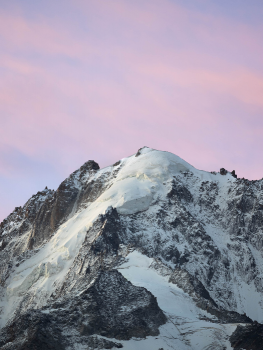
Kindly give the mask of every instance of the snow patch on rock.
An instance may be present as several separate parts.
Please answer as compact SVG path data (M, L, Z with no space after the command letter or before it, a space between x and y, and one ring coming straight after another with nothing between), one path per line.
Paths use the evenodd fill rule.
M157 299L158 305L164 312L168 319L167 323L160 327L160 335L157 337L147 337L146 340L122 342L125 350L131 350L135 348L139 350L149 350L153 348L167 348L184 350L217 349L222 349L231 350L232 348L228 337L235 329L237 325L222 325L201 320L200 317L212 317L207 312L198 308L190 297L174 284L168 282L168 277L161 275L155 270L151 266L154 260L146 256L135 250L128 255L126 262L121 265L118 270L134 285L143 287L150 291Z

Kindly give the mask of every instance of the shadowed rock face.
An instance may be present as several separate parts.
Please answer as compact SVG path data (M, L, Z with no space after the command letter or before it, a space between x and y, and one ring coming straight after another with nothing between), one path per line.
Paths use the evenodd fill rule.
M155 297L148 291L144 288L134 286L128 281L116 270L99 272L95 281L84 291L80 295L73 297L67 296L45 308L41 310L32 310L15 318L16 319L0 331L0 345L1 349L14 349L18 350L35 349L46 349L63 350L72 343L73 344L79 343L88 345L94 343L93 335L99 335L122 340L126 340L132 337L141 338L151 335L155 336L159 334L158 327L166 322L166 318L158 305ZM121 348L121 344L108 341L96 345L110 348L114 346Z
M40 311L33 310L21 316L17 317L15 321L9 324L1 330L0 337L0 345L1 349L20 350L46 350L44 349L64 350L65 346L62 344L61 329L54 323L49 315L45 314Z
M118 213L116 209L110 208L106 214L101 216L98 221L101 225L101 229L99 231L99 235L91 246L91 250L96 254L110 254L108 253L116 254L119 248L119 245L121 241L121 235L122 227L121 227Z
M167 198L177 200L175 199L182 200L187 202L191 202L193 199L193 198L190 191L185 187L183 185L176 183L173 179L172 184L172 188L168 194L167 193Z
M81 185L84 178L91 175L99 169L99 165L93 161L88 161L77 171L70 175L71 176L62 182L54 194L53 200L48 202L46 201L37 214L30 239L30 248L36 247L40 246L43 241L49 239L53 233L68 217L72 212L80 194L82 186Z
M245 326L237 326L237 328L234 333L230 336L231 346L236 350L263 350L263 324L254 323L253 324Z
M68 217L73 212L78 208L82 201L86 200L93 201L100 195L100 191L103 187L99 180L95 186L92 181L89 184L89 179L100 169L98 164L92 160L85 163L81 168L70 175L67 179L62 182L56 191L51 190L47 188L43 191L33 195L23 207L17 207L0 225L0 236L4 234L5 238L0 250L10 242L13 237L20 236L29 231L27 239L27 248L31 250L40 246L44 242L50 239L55 231ZM20 246L12 247L13 251L13 255L19 254L25 249L23 241ZM77 200L80 196L80 201Z
M87 303L87 313L92 307L92 319L89 319L89 326L81 325L81 334L98 334L106 336L110 338L122 339L126 340L132 337L142 338L151 335L159 335L158 327L166 322L166 317L160 309L154 296L144 288L140 287L136 287L128 281L117 270L100 272L96 281L87 291L81 299Z

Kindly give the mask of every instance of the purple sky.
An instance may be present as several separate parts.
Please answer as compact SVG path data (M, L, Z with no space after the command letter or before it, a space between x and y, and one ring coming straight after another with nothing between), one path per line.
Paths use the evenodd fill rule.
M30 196L45 187L56 188L63 179L89 159L94 159L103 167L134 153L143 145L175 153L199 169L211 171L224 167L230 170L235 169L239 177L258 179L263 177L262 149L263 145L263 0L150 0L39 0L0 1L0 198L0 221L17 206L23 205Z

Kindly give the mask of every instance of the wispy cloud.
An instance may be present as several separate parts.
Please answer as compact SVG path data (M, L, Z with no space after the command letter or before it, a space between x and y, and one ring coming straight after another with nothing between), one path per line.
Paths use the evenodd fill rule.
M143 145L174 152L197 167L213 170L222 166L236 169L239 175L251 178L263 177L263 166L259 161L262 147L263 111L262 95L263 91L263 30L262 26L206 10L213 5L205 4L201 10L178 1L158 0L149 1L139 0L126 1L116 0L109 1L95 0L88 1L74 0L61 3L63 10L55 12L50 16L44 11L32 6L27 2L13 2L13 7L0 10L0 117L1 121L0 170L0 176L12 181L12 175L28 177L37 183L33 169L27 165L25 173L22 166L31 162L43 170L43 185L45 170L51 184L50 170L61 175L61 179L88 159L96 159L103 166L134 152Z

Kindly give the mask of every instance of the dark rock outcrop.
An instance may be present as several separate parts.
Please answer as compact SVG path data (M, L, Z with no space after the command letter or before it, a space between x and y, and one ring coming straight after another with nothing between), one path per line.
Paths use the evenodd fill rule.
M237 178L237 174L236 176L235 171L234 169L231 173L231 175L235 178Z
M115 162L113 165L114 167L120 165L121 163L120 159L119 161Z
M263 325L256 322L252 324L245 326L238 325L237 328L231 336L230 338L231 346L236 350L263 350Z
M89 324L86 328L82 326L82 333L87 335L94 334L98 334L106 336L110 338L123 339L129 339L133 337L141 338L150 335L159 335L158 327L166 322L166 318L158 305L155 297L143 287L136 287L124 278L123 275L116 270L101 272L93 285L81 296L82 304L87 303L87 310L92 309L92 319L89 319Z
M170 199L181 200L187 202L191 202L193 199L193 197L191 193L186 187L179 183L174 180L172 182L172 187L167 196Z
M0 332L0 349L7 350L44 350L48 349L55 350L65 350L65 344L63 344L61 333L62 329L57 325L49 314L45 314L38 310L32 310L20 316L3 328Z
M99 219L102 225L101 229L98 233L98 237L91 246L91 250L96 254L110 254L108 253L116 254L119 248L120 241L121 237L121 233L122 227L121 229L120 222L118 213L115 208L110 207L105 214L100 216Z
M121 340L127 340L133 337L142 338L151 335L155 336L159 334L158 327L166 322L166 318L158 305L155 297L143 287L136 287L128 281L116 270L99 272L96 278L87 289L78 295L65 297L40 310L30 310L16 317L0 331L0 349L16 350L42 350L46 349L63 350L71 344L81 343L89 346L97 342L93 335L98 335ZM110 348L114 347L121 348L121 344L109 341L97 341L98 348Z
M141 151L145 148L149 148L146 146L142 147L137 151L137 152L135 156L136 157L140 156L141 155Z
M221 175L225 175L229 172L224 168L220 168L220 173Z

